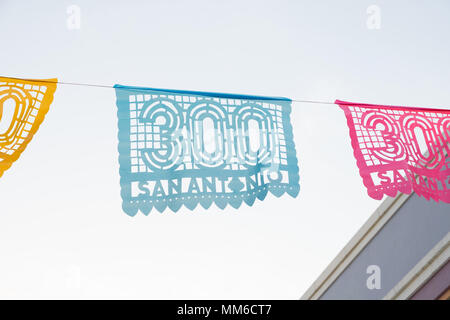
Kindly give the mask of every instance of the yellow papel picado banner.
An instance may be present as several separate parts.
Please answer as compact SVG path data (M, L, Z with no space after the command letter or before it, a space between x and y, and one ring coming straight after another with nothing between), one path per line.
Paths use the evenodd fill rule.
M48 111L56 89L57 79L39 80L26 80L0 77L0 177L18 159L36 133L44 119Z

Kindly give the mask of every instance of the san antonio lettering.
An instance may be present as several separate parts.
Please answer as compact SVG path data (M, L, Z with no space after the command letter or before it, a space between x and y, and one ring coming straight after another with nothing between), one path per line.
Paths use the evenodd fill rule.
M450 179L449 170L444 171L440 171L439 177L428 175L422 173L414 172L411 170L404 170L402 169L398 170L394 170L382 171L376 173L379 182L378 184L382 186L396 185L409 184L411 181L415 187L419 187L424 190L435 191L441 191L446 192L450 191Z
M230 176L226 177L187 177L171 179L165 179L152 181L150 180L132 182L132 196L139 198L161 198L172 195L194 194L221 193L229 193L243 191L251 191L275 181L282 181L284 175L279 172L274 174L262 172L258 172L252 176L234 177Z

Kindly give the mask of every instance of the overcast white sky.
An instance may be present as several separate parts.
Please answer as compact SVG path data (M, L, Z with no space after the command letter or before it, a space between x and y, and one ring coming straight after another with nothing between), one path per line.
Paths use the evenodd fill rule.
M184 209L175 214L169 211L131 218L121 211L115 93L112 89L87 88L59 85L48 117L21 158L0 180L0 298L209 298L298 299L366 220L381 202L368 197L354 160L344 114L337 106L293 103L292 122L300 168L301 190L297 198L270 196L250 207L205 210L199 207L194 212ZM60 81L136 85L167 88L282 96L293 98L332 101L337 98L350 101L431 107L450 106L450 69L449 58L450 4L447 0L424 1L311 1L197 1L0 1L0 75L34 78L58 77ZM366 27L367 8L374 4L381 8L381 30L371 30ZM68 30L66 8L73 4L81 7L81 29Z

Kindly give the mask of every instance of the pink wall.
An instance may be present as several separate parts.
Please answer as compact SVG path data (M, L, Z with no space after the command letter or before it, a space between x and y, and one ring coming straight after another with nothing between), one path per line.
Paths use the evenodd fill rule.
M433 300L438 298L450 285L450 261L446 261L448 262L424 284L411 298L411 300Z

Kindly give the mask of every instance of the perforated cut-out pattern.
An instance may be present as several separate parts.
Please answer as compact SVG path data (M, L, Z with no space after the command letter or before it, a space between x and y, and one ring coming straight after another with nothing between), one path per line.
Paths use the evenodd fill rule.
M17 160L38 129L50 107L56 87L56 83L57 79L50 79L43 82L36 80L22 80L0 77L0 176Z
M351 103L337 100L336 102L344 111L346 116L355 157L360 171L361 176L370 196L375 199L380 199L385 195L393 197L399 192L410 194L413 191L427 199L431 198L437 201L450 202L450 110L428 109L385 106Z
M200 203L206 209L213 203L222 208L229 204L237 209L243 201L251 206L257 198L264 199L268 191L279 197L286 192L294 197L299 193L298 169L289 116L291 108L289 99L204 93L127 87L116 85L119 125L119 144L122 193L124 211L133 216L140 210L147 215L153 207L162 212L168 207L175 212L183 205L192 210Z

